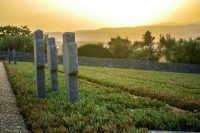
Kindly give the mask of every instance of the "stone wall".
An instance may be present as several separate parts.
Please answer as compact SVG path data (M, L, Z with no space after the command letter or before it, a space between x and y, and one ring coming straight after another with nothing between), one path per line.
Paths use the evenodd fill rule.
M120 59L104 58L86 57L78 57L79 65L88 66L108 67L120 68L137 69L149 70L164 71L173 72L192 73L200 73L200 64L190 64L172 63L163 63L157 62L143 61L139 61L124 59ZM34 55L32 54L34 53L29 53L17 52L17 59L18 61L33 62ZM7 52L4 51L3 53L1 50L0 55L0 60L6 60L7 58ZM58 62L61 63L62 63L62 56L58 56Z
M16 52L17 60L18 61L29 62L33 62L34 60L34 54L32 53L18 52ZM8 60L8 52L4 51L0 51L0 60Z
M200 64L196 65L197 64L190 64L172 63L165 63L146 61L140 61L124 59L117 59L105 58L83 57L79 57L79 64L86 66L92 66L109 67L121 68L136 69L150 70L163 71L175 72L192 73L200 73Z

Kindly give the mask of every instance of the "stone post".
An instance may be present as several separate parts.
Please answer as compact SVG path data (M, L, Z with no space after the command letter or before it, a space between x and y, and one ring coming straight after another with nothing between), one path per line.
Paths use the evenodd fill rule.
M57 51L55 42L55 38L51 37L52 38L48 38L47 45L47 59L49 71L50 86L54 92L55 91L58 89L58 73L57 75L58 69L57 55Z
M15 65L17 62L16 52L14 48L13 51L13 61Z
M75 34L71 32L67 32L63 34L63 57L64 69L66 80L66 90L67 100L72 103L73 103L78 100L78 80L77 76L78 72L78 61L77 46L75 42Z
M11 52L9 47L8 52L8 61L10 65L11 63Z
M37 92L37 96L41 98L45 97L46 96L45 81L45 56L44 52L43 35L43 31L39 30L38 30L34 32L34 59L35 71Z

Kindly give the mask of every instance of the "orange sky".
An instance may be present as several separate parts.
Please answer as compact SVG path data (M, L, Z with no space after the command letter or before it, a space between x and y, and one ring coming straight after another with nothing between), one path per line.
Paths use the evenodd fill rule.
M104 27L125 27L143 25L147 25L163 23L200 23L200 0L0 0L0 25L27 25L33 30L40 28L46 31L73 31L87 29L96 29Z

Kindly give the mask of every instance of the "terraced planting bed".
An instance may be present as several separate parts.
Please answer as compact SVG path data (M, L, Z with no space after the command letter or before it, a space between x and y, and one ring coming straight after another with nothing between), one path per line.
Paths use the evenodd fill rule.
M105 86L121 88L123 90L133 94L141 96L148 97L152 99L157 99L175 107L182 109L191 111L196 112L200 111L200 75L196 74L171 73L167 72L147 71L138 70L120 69L112 68L92 67L80 67L80 71L79 76L81 79L85 79L89 81L97 83ZM62 71L62 66L59 67L60 71Z
M200 131L200 75L150 71L108 68L79 66L79 101L73 105L66 102L66 95L63 70L62 65L59 66L59 88L57 92L52 92L48 84L48 70L46 67L46 75L47 97L43 99L36 98L36 87L34 75L34 67L33 63L19 63L16 65L5 64L7 69L10 81L16 96L18 105L25 119L26 124L29 130L33 132L106 132L147 132L147 130L168 130L191 131Z

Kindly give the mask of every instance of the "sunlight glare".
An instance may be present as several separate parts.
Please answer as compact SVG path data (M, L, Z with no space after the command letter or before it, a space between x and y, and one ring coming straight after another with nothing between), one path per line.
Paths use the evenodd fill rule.
M72 15L76 15L82 18L83 19L87 19L101 23L102 23L113 26L130 26L143 25L151 23L154 23L164 17L171 14L175 10L184 3L184 0L153 0L153 2L148 0L121 0L117 1L115 0L49 0L50 3L56 5L55 7L59 10L63 12L71 12Z

